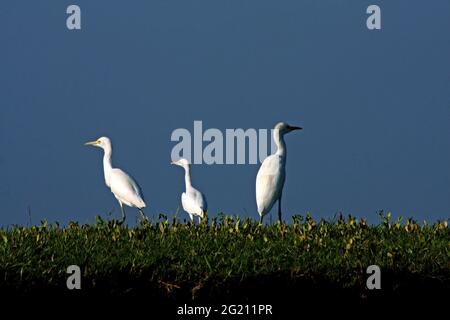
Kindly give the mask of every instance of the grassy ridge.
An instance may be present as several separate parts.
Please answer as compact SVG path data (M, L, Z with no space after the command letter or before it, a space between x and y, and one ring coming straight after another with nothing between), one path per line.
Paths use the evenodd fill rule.
M358 220L352 217L340 218L335 221L315 221L309 216L294 216L292 223L263 226L252 220L226 216L214 219L207 225L182 224L175 220L169 221L163 217L152 223L146 221L138 227L131 228L98 218L94 225L80 225L72 222L65 228L45 223L30 228L14 227L0 230L0 290L11 293L28 294L38 293L44 290L48 292L66 292L67 266L74 264L80 266L82 273L82 291L115 294L129 294L144 292L162 299L201 301L218 300L238 296L245 299L252 295L267 294L263 289L281 289L292 286L290 290L295 291L295 285L301 283L302 287L348 290L355 293L355 297L362 298L368 294L365 284L367 278L366 267L375 264L381 267L383 289L394 292L410 279L421 281L433 281L446 290L450 288L450 229L446 221L421 226L412 220L391 222L390 215L383 216L380 225L370 226L363 220Z

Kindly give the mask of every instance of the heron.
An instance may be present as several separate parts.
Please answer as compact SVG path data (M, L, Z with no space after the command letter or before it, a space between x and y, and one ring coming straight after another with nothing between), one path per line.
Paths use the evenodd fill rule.
M279 122L274 126L273 136L277 149L276 153L269 156L264 160L257 174L256 181L256 199L258 211L260 218L260 223L262 223L264 215L268 214L277 200L278 202L278 219L280 223L282 222L281 205L281 201L286 172L286 157L287 151L284 139L284 135L295 130L301 130L301 127L291 126L283 122Z
M112 145L111 140L107 137L101 137L96 140L84 144L102 148L104 152L103 163L104 175L105 183L110 189L119 203L121 210L122 217L121 224L125 221L126 216L125 214L124 205L131 207L137 208L141 215L141 219L146 219L143 210L146 206L141 189L137 182L132 177L122 170L118 168L114 168L112 164Z
M185 172L185 185L186 191L182 193L181 198L182 206L185 211L189 214L191 221L194 221L194 216L198 216L199 220L207 219L207 202L205 197L202 193L192 186L191 180L190 167L189 161L183 158L177 160L170 163L184 168Z

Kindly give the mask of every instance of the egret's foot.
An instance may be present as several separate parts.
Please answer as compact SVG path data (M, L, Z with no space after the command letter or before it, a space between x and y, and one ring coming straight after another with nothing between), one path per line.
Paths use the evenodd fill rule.
M110 225L114 225L112 226L116 225L120 225L121 224L121 220L116 219L112 219L108 221L109 226Z
M149 218L145 216L141 216L140 218L139 216L138 222L140 226L142 226L148 224L149 224Z

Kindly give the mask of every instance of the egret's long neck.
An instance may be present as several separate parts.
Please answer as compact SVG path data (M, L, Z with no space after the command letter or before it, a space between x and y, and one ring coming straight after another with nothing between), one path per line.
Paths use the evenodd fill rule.
M189 190L187 189L192 188L191 180L190 167L189 165L184 167L185 171L185 182L186 190Z
M112 148L110 147L108 147L104 149L103 166L104 170L104 174L105 182L107 186L110 186L110 173L112 169Z
M275 143L277 147L276 155L278 155L282 157L286 157L287 149L286 151L286 146L285 144L283 135L280 134L279 130L275 129L273 132L273 135Z

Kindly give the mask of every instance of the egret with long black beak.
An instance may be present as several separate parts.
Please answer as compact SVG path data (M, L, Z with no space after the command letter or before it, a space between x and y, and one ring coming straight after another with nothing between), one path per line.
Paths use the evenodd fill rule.
M134 207L138 209L143 220L145 217L143 210L146 206L141 189L135 180L129 175L119 168L113 168L112 163L112 147L111 140L106 137L102 137L96 140L84 144L102 148L104 152L103 162L104 176L105 182L118 201L121 209L122 219L122 223L126 220L125 211L123 205L126 205L130 207Z
M170 163L184 168L185 172L185 185L186 191L182 193L181 197L182 207L189 215L192 222L195 215L202 219L207 219L207 204L205 196L199 191L193 187L191 182L190 165L186 159L182 158L177 161Z
M273 136L277 149L276 153L267 157L263 162L257 174L256 181L256 199L258 211L260 218L260 223L262 223L263 217L268 213L269 213L276 201L278 201L278 218L280 222L282 221L281 206L281 200L285 179L286 155L287 151L284 139L284 135L295 130L301 130L302 128L289 125L283 122L279 122L274 126Z

